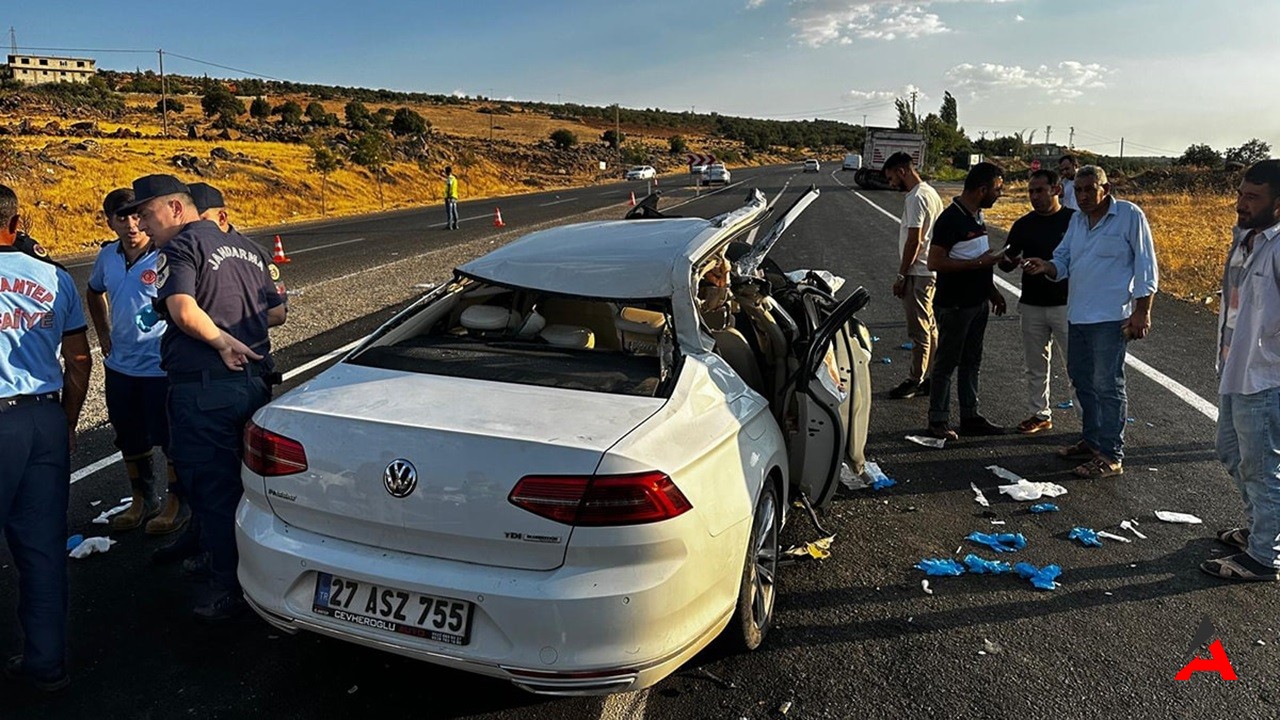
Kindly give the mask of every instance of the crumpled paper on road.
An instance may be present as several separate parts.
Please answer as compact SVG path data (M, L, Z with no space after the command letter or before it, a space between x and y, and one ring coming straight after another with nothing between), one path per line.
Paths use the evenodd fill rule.
M1056 497L1068 493L1065 487L1053 483L1028 481L1015 473L997 465L991 465L986 468L1002 479L1011 480L1013 484L999 486L999 492L1005 494L1018 501L1028 501L1037 500L1043 497Z
M73 549L69 553L69 557L77 559L81 559L93 553L105 553L117 542L109 538L100 536L87 538Z
M945 439L928 437L916 435L906 435L905 439L916 444L932 448L941 449L945 447Z
M970 485L975 496L974 501L983 507L990 507L990 503L980 488L977 487L975 483L971 482Z
M1167 511L1156 511L1155 514L1158 519L1166 522L1188 524L1201 524L1203 521L1196 516L1184 513Z
M798 559L815 559L820 560L828 558L831 555L830 548L834 539L834 535L800 545L794 546L783 551L783 555L789 556Z
M842 485L851 490L865 489L870 486L867 478L869 470L866 468L875 464L871 462L867 462L862 475L855 474L848 463L842 463L840 473L840 481Z
M131 503L129 498L125 498L126 502L103 512L93 519L91 523L98 524L109 524L112 517L123 512L129 508Z

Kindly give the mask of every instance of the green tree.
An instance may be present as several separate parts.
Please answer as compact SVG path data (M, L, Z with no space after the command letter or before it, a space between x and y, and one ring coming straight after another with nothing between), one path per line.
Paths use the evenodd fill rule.
M216 82L202 97L201 102L202 110L206 117L219 116L234 121L237 117L245 112L244 104L224 86Z
M1257 138L1253 138L1241 146L1229 148L1224 154L1225 161L1239 163L1247 166L1270 158L1271 148L1269 144Z
M561 128L551 133L550 139L555 147L562 150L570 148L578 144L578 139L576 134L567 129Z
M385 208L382 184L382 177L385 167L390 160L390 142L386 135L379 131L369 131L362 134L352 146L351 159L355 163L367 168L373 173L377 182L380 206Z
M250 117L260 120L268 118L271 113L271 104L264 98L258 95L251 103L249 109Z
M339 156L330 148L321 141L315 141L312 145L312 156L310 164L311 169L321 175L322 179L321 194L322 216L327 214L326 198L327 194L327 176L341 167L342 162Z
M958 129L958 113L956 101L949 91L945 91L942 105L940 109L939 116L942 122L948 127L954 129Z
M368 130L372 125L371 121L372 117L367 107L361 102L353 100L346 103L344 107L344 117L349 127L355 130Z
M323 105L318 102L313 101L307 105L305 112L306 116L311 123L317 125L324 125L327 118L328 114Z
M163 99L156 102L154 109L157 114L164 112L166 110L170 113L180 113L185 110L185 106L182 102L171 98L167 100Z
M669 152L673 155L679 155L687 152L688 148L687 143L681 135L673 135L668 138Z
M617 150L620 145L625 139L625 135L626 134L610 129L602 133L601 139L612 149Z
M391 132L397 136L421 135L426 133L430 125L420 114L409 108L401 107L396 110L390 124Z
M913 114L909 102L903 98L895 98L895 106L897 114L897 130L907 132L914 132L918 131L919 123L919 118Z
M296 125L301 124L303 115L303 109L301 105L295 101L289 100L273 108L273 113L280 116L282 124L291 125Z
M1220 153L1205 144L1194 144L1189 146L1183 154L1176 162L1180 165L1200 167L1218 167L1223 164L1224 158Z

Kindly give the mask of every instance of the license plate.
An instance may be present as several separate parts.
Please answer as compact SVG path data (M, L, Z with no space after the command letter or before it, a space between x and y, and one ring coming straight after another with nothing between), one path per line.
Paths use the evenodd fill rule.
M317 573L312 612L357 625L454 645L468 645L473 605L471 602L439 597L343 578L326 573Z

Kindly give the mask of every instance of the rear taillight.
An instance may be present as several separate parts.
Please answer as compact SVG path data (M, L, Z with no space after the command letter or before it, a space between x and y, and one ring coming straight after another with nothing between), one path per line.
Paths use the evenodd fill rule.
M244 433L244 463L254 473L265 476L279 476L299 473L307 470L307 462L304 448L299 442L267 430L250 421L246 426Z
M511 503L537 515L562 523L578 526L614 526L652 523L676 517L691 509L691 504L670 478L659 471L625 475L601 476L527 476L518 482L508 498Z

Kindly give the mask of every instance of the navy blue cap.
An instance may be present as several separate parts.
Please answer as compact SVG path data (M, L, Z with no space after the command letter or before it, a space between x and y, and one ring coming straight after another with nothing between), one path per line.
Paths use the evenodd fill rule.
M210 208L220 208L225 207L225 201L221 191L206 183L199 182L188 185L188 190L195 203L196 208L199 213L203 213Z
M190 192L188 187L177 178L171 175L161 174L154 174L138 178L133 181L132 186L135 197L134 201L116 208L116 214L126 214L133 211L153 199L170 195Z

